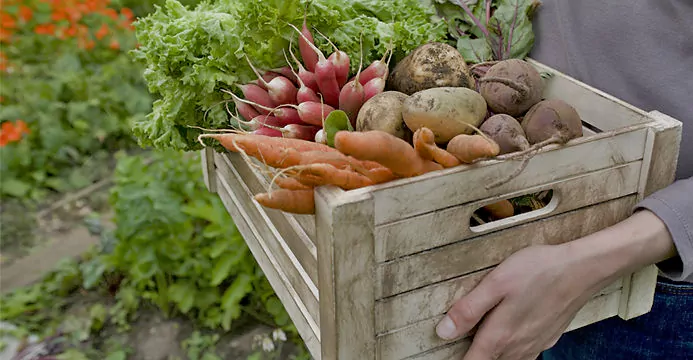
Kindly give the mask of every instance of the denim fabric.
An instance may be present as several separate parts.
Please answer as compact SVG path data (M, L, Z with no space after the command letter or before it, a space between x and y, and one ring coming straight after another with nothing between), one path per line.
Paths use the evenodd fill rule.
M653 307L649 313L627 321L614 317L564 334L556 345L542 354L540 360L693 360L693 283L677 283L661 277L658 282Z

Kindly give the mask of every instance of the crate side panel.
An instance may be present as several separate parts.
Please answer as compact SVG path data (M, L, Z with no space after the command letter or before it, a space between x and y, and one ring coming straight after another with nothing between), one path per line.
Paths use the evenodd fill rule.
M273 209L262 207L261 210L271 222L273 226L277 228L283 239L287 244L293 254L299 261L303 269L309 276L313 284L317 284L318 278L317 271L317 250L314 244L296 222L291 221L284 212ZM249 190L248 194L249 200L254 195L261 192L266 192L267 186L261 181L265 181L244 161L240 155L233 153L228 154L217 154L216 156L218 167L227 169L233 169Z
M497 231L598 203L632 194L638 192L638 175L643 162L636 162L553 182L507 194L441 210L415 217L382 225L376 227L376 261L382 262L492 232ZM482 206L504 199L554 189L554 202L543 209L531 213L523 214L484 225L485 229L481 231L471 229L469 224L472 213Z
M376 226L449 207L517 191L578 175L626 164L643 159L647 128L639 128L611 136L600 134L594 137L578 139L569 146L545 149L535 155L520 174L509 182L488 190L483 184L490 184L514 171L520 165L520 161L491 161L467 167L463 166L429 173L413 178L404 179L362 190L372 192L376 201Z
M544 99L560 99L567 102L577 110L582 120L604 131L616 129L651 121L646 112L615 97L566 75L557 70L530 59L529 61L540 71L550 72L553 76L545 80Z
M318 319L312 316L291 283L290 279L279 266L278 262L270 250L259 240L263 238L262 230L256 228L251 218L244 209L243 200L237 197L231 186L223 179L216 177L216 185L220 198L243 236L254 257L289 315L312 356L317 360L321 359L320 330L318 326ZM236 181L232 179L228 181Z
M377 301L376 306L376 329L379 334L396 330L426 319L444 314L456 301L473 289L493 268L489 268L421 288ZM618 279L598 292L595 296L599 296L617 291L623 288L623 279Z
M276 228L266 214L264 208L252 199L250 189L243 182L239 174L219 157L217 161L218 166L217 173L229 195L241 202L244 215L260 233L257 240L274 260L274 264L279 267L288 278L292 286L307 309L312 318L317 321L319 318L318 289L285 242L281 232ZM285 231L284 235L289 234Z
M377 268L376 292L378 299L391 296L496 265L513 253L530 245L563 243L585 236L614 224L629 216L636 201L636 195L630 195L626 197L613 200L493 233L381 264Z

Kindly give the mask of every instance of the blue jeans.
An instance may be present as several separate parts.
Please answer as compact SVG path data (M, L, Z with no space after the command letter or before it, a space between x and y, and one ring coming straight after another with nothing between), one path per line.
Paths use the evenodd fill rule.
M693 360L693 284L676 283L660 277L657 285L655 298L651 312L627 321L614 317L564 334L556 345L542 354L540 360Z

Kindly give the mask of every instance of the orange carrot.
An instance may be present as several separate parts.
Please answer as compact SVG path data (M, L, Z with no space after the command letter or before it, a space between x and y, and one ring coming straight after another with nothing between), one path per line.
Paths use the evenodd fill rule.
M454 167L460 165L460 161L456 157L445 150L438 147L435 142L435 135L431 129L423 127L414 132L413 139L414 147L422 158L439 163L446 168Z
M358 132L338 131L335 136L335 148L345 154L350 155L358 159L363 160L375 161L390 169L395 175L403 177L410 177L420 175L428 172L444 169L441 165L431 161L423 159L409 143L402 139L383 131L377 130L369 130L371 131Z
M315 209L314 192L312 189L308 190L297 190L282 189L273 191L270 193L259 193L253 197L254 199L263 206L274 209L276 209L291 213L300 214L315 214Z
M341 188L347 190L355 189L373 185L373 182L369 178L354 171L339 169L329 164L315 163L308 165L300 165L292 168L285 173L295 178L305 185L312 186L333 185Z
M488 213L492 220L497 220L513 216L514 214L514 208L511 202L507 200L502 200L492 204L487 205L482 208L484 210Z
M478 159L494 157L500 153L500 147L496 142L487 137L480 135L472 135L462 134L456 136L450 140L447 146L447 151L453 155L463 163L471 163Z
M278 177L273 181L276 185L283 189L292 190L308 190L312 188L300 182L296 179L291 177Z

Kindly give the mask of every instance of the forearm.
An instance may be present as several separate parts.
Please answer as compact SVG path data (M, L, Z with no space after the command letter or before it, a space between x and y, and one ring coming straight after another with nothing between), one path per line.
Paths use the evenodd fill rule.
M618 278L650 264L654 264L676 255L676 248L670 234L662 220L653 213L647 210L640 210L627 219L613 226L578 240L564 244L570 259L579 264L579 268L584 269L579 276L588 288L593 288L594 292L607 285Z

